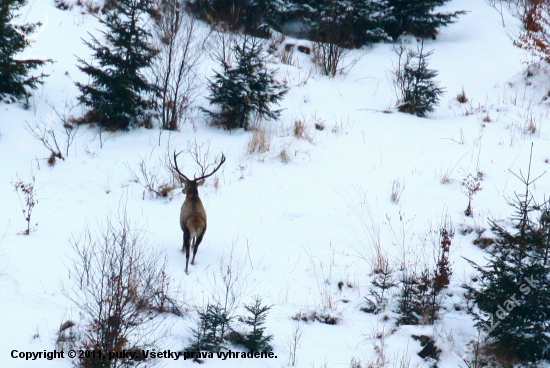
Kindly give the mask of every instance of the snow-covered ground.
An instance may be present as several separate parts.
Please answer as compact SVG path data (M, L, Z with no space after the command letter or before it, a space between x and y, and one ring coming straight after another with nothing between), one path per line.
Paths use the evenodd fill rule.
M512 210L505 201L523 186L513 173L526 172L533 142L532 174L538 176L548 169L550 150L547 104L541 102L549 87L542 72L527 81L524 62L530 57L513 45L499 13L480 0L451 1L443 10L468 10L456 23L442 29L436 41L425 41L426 50L435 50L429 66L439 71L438 79L446 91L437 110L425 119L392 111L396 99L388 76L397 59L389 43L350 52L348 60L358 60L352 69L331 79L316 72L310 56L295 52L295 66L270 61L269 67L278 68L277 78L291 86L281 105L284 109L280 121L263 123L272 138L269 152L247 155L247 144L252 133L237 129L231 133L208 125L201 117L185 125L179 133L163 134L159 145L158 130L135 129L109 135L102 147L96 129L81 127L66 159L51 167L45 162L50 153L26 131L26 123L44 122L62 129L51 106L62 112L66 102L75 104L77 94L76 81L86 82L86 77L76 68L77 56L89 59L90 51L80 40L98 32L99 22L76 7L67 11L56 9L51 0L31 0L22 12L21 22L41 21L45 24L26 54L56 60L44 70L50 75L35 93L28 111L17 104L0 104L0 239L0 302L0 367L63 367L69 364L65 359L30 361L10 358L11 351L53 351L60 323L78 317L78 309L61 293L61 284L71 282L69 273L74 255L68 239L81 233L87 223L94 229L125 202L130 220L146 225L148 242L166 252L170 276L181 291L179 298L191 308L210 301L220 279L220 262L231 259L240 276L239 304L251 302L253 295L260 295L266 305L273 305L267 320L267 331L274 335L273 346L276 359L207 359L206 366L288 367L290 338L298 325L304 331L297 352L298 367L349 367L352 358L362 362L376 361L382 349L391 368L408 355L412 366L431 366L416 355L422 348L411 334L431 335L441 350L439 367L465 366L456 356L464 354L466 342L476 333L471 318L465 313L461 284L469 281L474 272L462 257L482 263L485 252L471 243L476 233L461 235L459 230L466 227L487 227L487 220L507 217ZM392 261L402 256L402 248L421 259L432 260L432 245L425 237L447 216L456 230L451 249L453 268L452 282L444 297L441 318L434 326L403 326L396 328L393 309L379 316L359 311L369 291L372 268L368 261L378 229L382 247ZM178 189L170 199L143 199L143 188L133 181L126 165L136 169L141 158L153 168L169 149L183 150L192 142L209 143L212 155L223 151L228 160L219 172L219 186L210 178L200 192L208 214L208 230L189 275L185 275L178 212L184 197ZM13 185L18 176L25 181L35 175L38 200L31 219L39 224L29 236L17 235L27 227ZM184 318L169 317L170 333L161 349L180 350L187 344L194 321L192 312ZM473 198L474 218L464 217L467 200L460 183L466 175L484 172L482 190ZM312 322L301 325L291 318L300 312L323 311L330 304L329 313L342 319L335 326ZM548 173L536 182L533 194L540 200L550 189ZM295 137L291 132L296 120L305 122L310 141ZM394 180L405 184L398 204L389 200ZM206 77L211 77L214 64L209 58L202 67ZM455 98L463 88L470 102L461 105ZM286 147L291 162L282 163L279 152ZM175 368L183 363L164 359L162 365ZM533 120L537 131L527 133L526 122ZM504 14L505 23L513 29L515 20ZM325 130L316 130L313 124L323 122ZM188 158L184 170L193 170Z

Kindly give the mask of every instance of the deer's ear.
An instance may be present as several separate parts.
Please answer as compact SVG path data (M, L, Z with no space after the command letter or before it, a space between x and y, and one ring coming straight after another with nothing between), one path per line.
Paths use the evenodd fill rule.
M198 181L197 182L197 186L202 186L204 184L205 180L206 179L202 179Z

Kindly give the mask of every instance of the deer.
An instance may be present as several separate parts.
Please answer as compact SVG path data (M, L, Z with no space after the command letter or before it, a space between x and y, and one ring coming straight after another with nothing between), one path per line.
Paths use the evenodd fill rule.
M181 207L180 216L180 225L183 232L183 243L182 250L186 255L186 261L185 274L189 274L188 270L190 254L191 243L193 243L193 256L190 265L194 265L198 248L205 234L207 227L207 217L205 209L199 196L198 187L204 184L205 180L219 170L225 161L225 157L223 152L218 164L210 173L206 174L206 170L208 166L204 167L197 161L201 167L202 175L198 177L194 176L193 181L182 173L178 167L177 158L183 151L176 153L174 150L174 163L171 165L183 187L182 191L186 197Z

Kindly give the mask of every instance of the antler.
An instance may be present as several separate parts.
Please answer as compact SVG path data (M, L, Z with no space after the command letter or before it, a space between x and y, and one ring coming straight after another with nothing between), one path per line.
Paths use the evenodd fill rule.
M184 151L180 151L180 152L176 154L176 151L174 151L174 164L171 164L173 170L175 170L179 176L184 178L187 181L192 181L188 178L179 170L177 162L177 156L183 152ZM180 180L181 182L181 177Z
M210 173L206 175L203 174L203 175L197 178L195 177L194 181L198 181L204 179L205 179L211 176L222 166L225 161L225 157L222 151L221 159L217 167Z
M183 152L184 151L180 151L177 155L175 150L174 152L174 164L171 164L172 169L176 171L178 175L186 180L186 181L191 182L197 182L197 181L205 179L213 175L222 166L226 159L222 151L221 158L218 165L213 171L208 174L204 174L204 170L202 176L198 177L195 176L193 180L191 180L180 171L178 167L177 160L177 156ZM181 182L181 177L180 180Z

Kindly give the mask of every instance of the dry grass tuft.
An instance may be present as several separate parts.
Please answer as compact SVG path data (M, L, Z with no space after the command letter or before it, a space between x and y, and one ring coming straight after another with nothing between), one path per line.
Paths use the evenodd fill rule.
M283 146L279 154L279 157L284 164L291 162L291 158L288 152L288 148L284 146Z
M247 144L247 154L250 155L257 152L262 153L269 151L271 144L271 134L267 132L264 128L260 127L254 130L251 135Z
M464 88L462 88L461 93L458 94L456 98L459 103L465 103L469 101L465 93Z

